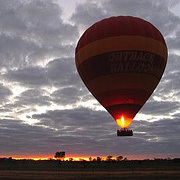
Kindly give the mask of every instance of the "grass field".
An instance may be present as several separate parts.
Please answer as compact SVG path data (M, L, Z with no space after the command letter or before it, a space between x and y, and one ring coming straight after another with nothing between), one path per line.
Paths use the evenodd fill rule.
M11 160L13 161L0 161L0 180L28 180L32 179L36 180L57 180L55 179L64 180L74 180L78 179L87 180L91 179L98 180L100 179L105 180L109 180L113 179L114 180L118 179L129 180L176 180L180 179L180 162L168 161L138 161L116 162L69 162L47 161L17 161Z
M176 180L180 179L180 172L174 171L127 171L123 172L111 171L107 170L105 171L67 171L63 172L47 171L39 171L41 172L35 171L0 171L0 176L1 180L19 180L17 179L26 180L35 179L40 180L44 179L45 180L55 180L57 179L64 180L83 179L81 180L96 179L108 180L112 179L117 180L115 179L134 180Z

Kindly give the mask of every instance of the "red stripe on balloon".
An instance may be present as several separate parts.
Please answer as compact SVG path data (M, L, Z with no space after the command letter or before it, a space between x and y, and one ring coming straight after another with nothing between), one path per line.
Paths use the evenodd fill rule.
M99 102L106 108L106 107L115 105L120 104L137 104L141 106L145 103L150 96L151 94L148 92L142 90L134 89L119 89L117 90L110 91L103 93L102 93L98 95L93 94Z
M106 107L106 109L112 116L115 120L118 119L120 119L122 115L128 118L132 118L133 119L137 113L141 108L142 106L135 104L119 104L121 105L117 105Z
M152 39L158 40L164 44L165 44L164 38L163 38L161 33L160 32L155 26L148 22L142 19L136 17L126 16L120 16L118 17L113 17L102 20L94 24L89 28L87 29L80 39L77 46L76 51L76 52L81 48L90 43L97 40L102 39L109 37L120 36L128 35L135 36L140 36L154 38Z

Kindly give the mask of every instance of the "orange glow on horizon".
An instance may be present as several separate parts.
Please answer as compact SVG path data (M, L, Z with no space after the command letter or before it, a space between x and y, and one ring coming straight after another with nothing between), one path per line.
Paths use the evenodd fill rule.
M91 160L89 158L91 157L92 160L97 158L97 156L88 156L88 157L86 156L68 156L66 157L62 160L67 161L68 161L72 158L73 161L80 161L84 160L89 161ZM27 160L36 160L34 161L43 160L48 160L52 159L54 160L57 158L51 157L13 157L13 159L20 160L26 159ZM107 158L105 157L101 157L102 160L104 160Z
M67 155L64 159L64 161L70 161L70 158L73 158L73 161L81 161L83 160L90 161L89 157L90 159L90 156L92 161L94 160L92 159L97 159L97 157L100 157L102 161L105 161L106 160L108 155L106 156L97 156L99 155L95 156L94 155L92 156L82 155L78 156L74 155ZM13 159L18 160L25 160L23 159L30 160L36 160L34 161L43 160L51 160L49 159L55 160L55 158L54 157L49 155L50 156L39 156L33 157L27 156L29 157L23 156L18 156L20 157L14 156L12 157ZM127 155L129 156L123 156L124 158L127 157L128 160L137 160L150 159L154 159L154 156L143 156L145 155L139 156L133 156ZM118 155L115 155L111 158L115 160ZM0 157L1 158L10 158L8 157L2 156L4 157ZM167 157L163 157L161 158L165 158Z
M121 128L125 128L129 127L133 120L134 119L128 118L122 115L119 119L116 119L116 121L117 125L121 127Z

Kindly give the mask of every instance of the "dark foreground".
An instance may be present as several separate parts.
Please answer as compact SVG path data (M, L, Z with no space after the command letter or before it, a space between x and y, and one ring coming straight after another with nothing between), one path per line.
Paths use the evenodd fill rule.
M12 160L10 161L0 161L0 180L28 180L32 179L37 180L57 180L55 179L64 180L80 180L78 179L87 180L93 180L91 179L98 180L100 179L105 180L115 180L119 179L128 180L176 180L180 179L180 161L167 160L149 161L136 161L114 162L61 162L50 160L52 161L32 161L22 160L16 161Z

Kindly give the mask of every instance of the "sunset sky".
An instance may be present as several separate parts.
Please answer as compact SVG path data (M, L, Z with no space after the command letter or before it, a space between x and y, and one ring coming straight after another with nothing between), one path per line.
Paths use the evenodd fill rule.
M0 157L51 157L58 151L66 151L67 156L106 156L111 155L116 156L121 155L130 158L180 157L180 0L22 0L0 0L0 99ZM134 131L134 137L117 137L116 134L118 127L112 118L98 102L93 97L86 88L82 82L76 70L75 63L75 48L80 37L87 28L99 20L112 16L118 16L121 15L128 15L142 18L150 22L158 28L165 38L168 48L168 61L165 72L156 90L146 104L136 116L131 126Z

